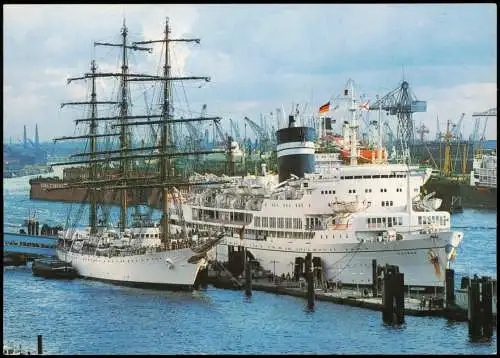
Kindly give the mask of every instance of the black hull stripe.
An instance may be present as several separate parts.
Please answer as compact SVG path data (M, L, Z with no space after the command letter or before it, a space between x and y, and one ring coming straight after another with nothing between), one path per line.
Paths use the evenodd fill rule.
M152 283L141 282L121 281L105 279L83 276L81 278L92 281L97 281L111 284L119 286L139 288L148 289L158 290L181 291L193 291L193 285L166 284Z
M310 173L314 172L315 168L315 158L313 154L297 154L295 155L290 155L278 157L278 163L279 181L281 182L290 178L290 174L293 174L299 177L304 177L304 173Z
M310 127L291 127L287 128L282 128L276 132L277 142L278 145L284 143L300 141L310 142L314 142L316 136L315 129Z

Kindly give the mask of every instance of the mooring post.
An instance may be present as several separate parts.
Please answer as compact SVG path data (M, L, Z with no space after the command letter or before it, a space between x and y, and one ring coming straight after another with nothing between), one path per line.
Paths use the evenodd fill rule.
M454 274L455 274L453 269L446 269L445 274L445 303L446 307L449 307L455 304L455 285L454 278L455 278Z
M384 278L382 294L383 298L383 305L382 318L384 323L393 325L395 324L400 325L404 323L404 274L399 272L399 267L391 265L387 265L383 268Z
M315 298L314 289L314 281L313 274L311 269L312 261L312 255L311 253L307 253L305 261L305 269L307 284L307 293L308 307L310 310L314 309L314 302Z
M392 323L393 311L393 301L392 297L393 297L392 291L393 287L392 281L393 275L387 264L383 269L383 289L382 287L383 305L382 318L384 323Z
M373 297L377 297L378 293L377 288L377 261L378 260L374 259L372 261L372 291Z
M393 320L393 324L402 325L405 321L404 316L405 318L404 295L404 274L400 272L397 272L395 278L395 286L396 286L394 291L395 295L396 309L396 321Z
M42 335L38 335L37 338L37 351L38 355L42 355L43 353L43 348Z
M482 309L483 315L482 320L483 325L482 336L487 339L491 339L493 332L493 319L492 304L493 284L491 278L483 276L481 284L482 284Z
M245 293L248 298L252 295L251 282L251 269L249 260L247 254L247 250L246 247L244 252L245 272Z
M468 315L468 319L469 335L472 341L477 340L481 338L481 312L480 289L480 281L475 277L470 281L469 290Z

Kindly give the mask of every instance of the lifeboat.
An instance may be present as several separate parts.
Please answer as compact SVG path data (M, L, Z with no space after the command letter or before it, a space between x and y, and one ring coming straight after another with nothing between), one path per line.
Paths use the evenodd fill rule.
M357 160L359 164L366 163L373 163L377 162L377 156L378 148L368 149L370 148L360 148L358 151ZM347 163L350 159L350 151L347 147L340 150L340 154L343 160ZM382 160L386 162L388 155L384 148L379 150L382 152Z

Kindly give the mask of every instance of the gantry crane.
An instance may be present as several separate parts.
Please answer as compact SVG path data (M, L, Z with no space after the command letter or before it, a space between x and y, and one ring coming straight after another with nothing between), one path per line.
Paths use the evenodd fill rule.
M224 134L221 127L220 122L220 120L214 120L214 124L216 133L218 138L218 143L215 137L214 140L214 146L223 145L226 143L227 139L227 135Z
M412 114L415 112L426 112L426 102L417 100L417 98L411 92L409 83L405 80L403 80L400 86L374 102L369 108L369 110L385 110L390 115L396 115L398 119L397 136L398 151L403 157L407 157L410 162L410 157L409 148L413 146L414 134Z
M473 113L472 117L475 117L475 122L472 136L471 137L474 148L474 156L482 155L482 145L485 138L485 134L487 125L488 117L497 117L497 108L492 108L488 110L483 112L477 112ZM480 119L484 117L485 118L483 130L481 136L478 137L480 123Z
M420 123L422 124L416 129L416 133L420 134L419 135L419 140L422 142L424 142L424 136L429 133L429 130L427 126L426 127L424 123Z
M241 137L238 126L234 122L232 119L230 119L231 131L232 132L231 135L234 139L235 138L238 143L241 143L242 138Z
M249 125L255 133L260 145L261 153L269 149L269 142L270 142L268 134L264 129L249 118L245 116L244 119Z

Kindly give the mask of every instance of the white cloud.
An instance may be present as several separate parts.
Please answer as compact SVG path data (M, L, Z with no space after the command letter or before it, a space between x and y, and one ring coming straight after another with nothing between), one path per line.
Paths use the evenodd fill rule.
M367 5L327 4L221 5L142 5L4 5L4 75L5 131L14 135L20 130L15 124L36 118L51 127L52 131L39 128L41 138L46 139L70 133L67 126L50 125L59 115L59 103L68 100L85 100L82 96L88 92L88 81L78 81L66 86L67 76L79 76L89 71L90 61L94 57L101 72L119 71L120 49L107 47L93 48L93 41L121 42L120 30L125 16L131 41L163 39L165 19L169 15L173 37L201 37L201 44L176 44L172 57L172 74L179 75L211 76L212 83L184 83L184 89L178 88L175 99L184 102L185 90L192 111L198 111L205 102L213 115L228 116L240 120L246 115L253 119L282 105L288 110L292 102L309 102L309 108L315 107L339 91L351 76L370 97L388 92L398 85L404 72L418 98L428 102L428 112L415 114L416 121L422 120L435 128L435 115L457 119L462 111L468 113L496 106L496 11L487 4L462 4L440 5L431 4ZM145 73L161 70L162 44L154 44L154 54L135 52L129 58L130 71ZM116 93L117 80L99 79L97 83L99 98L110 91ZM139 102L133 109L138 111L144 101L140 93L132 96ZM19 98L28 98L21 111L11 107L19 103ZM131 85L141 91L151 84L142 83Z

